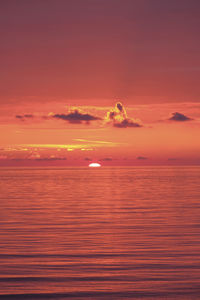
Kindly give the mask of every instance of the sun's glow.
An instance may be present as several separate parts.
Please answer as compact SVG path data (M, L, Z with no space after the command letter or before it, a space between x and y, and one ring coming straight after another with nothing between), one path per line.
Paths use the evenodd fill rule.
M91 163L90 162L89 167L100 167L102 166L98 163Z

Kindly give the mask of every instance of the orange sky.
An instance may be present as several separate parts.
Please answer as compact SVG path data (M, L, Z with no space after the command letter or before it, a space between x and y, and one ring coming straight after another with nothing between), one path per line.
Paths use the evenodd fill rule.
M151 0L89 0L27 1L23 0L15 1L0 2L0 18L1 38L0 61L1 65L0 82L0 166L12 165L16 166L57 165L61 166L74 165L81 166L88 165L90 161L101 161L101 165L200 164L200 143L199 139L200 119L200 56L200 46L199 33L200 23L200 2L195 0L171 0L167 1Z
M135 165L152 164L200 164L200 141L199 136L200 122L200 118L198 118L199 104L195 103L168 104L144 105L140 105L126 108L118 101L114 107L100 107L96 106L78 107L60 106L56 102L48 111L45 105L38 108L34 107L24 110L21 114L17 111L15 115L1 114L1 152L0 161L1 165L76 165L88 165L90 161L101 161L102 165L127 165L131 164ZM172 114L179 111L178 115Z

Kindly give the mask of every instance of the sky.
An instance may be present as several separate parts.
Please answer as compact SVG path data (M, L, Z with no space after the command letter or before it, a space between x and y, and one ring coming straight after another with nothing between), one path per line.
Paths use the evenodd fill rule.
M115 165L178 164L200 164L200 143L199 139L200 121L200 31L200 2L195 0L41 0L8 0L0 2L0 26L1 36L0 59L0 166L46 166L50 165L69 166L73 165L84 166L97 161L106 166Z

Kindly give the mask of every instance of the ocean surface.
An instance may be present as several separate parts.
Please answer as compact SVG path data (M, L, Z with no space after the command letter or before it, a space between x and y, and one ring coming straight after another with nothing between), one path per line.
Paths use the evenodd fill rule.
M100 168L0 168L0 298L5 299L136 299L200 299L200 167L104 167Z

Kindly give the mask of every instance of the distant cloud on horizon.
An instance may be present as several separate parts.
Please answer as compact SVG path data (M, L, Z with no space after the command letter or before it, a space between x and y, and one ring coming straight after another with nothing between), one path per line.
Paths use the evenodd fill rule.
M143 156L139 156L138 155L137 160L147 160L149 158L144 156Z
M112 161L113 159L109 157L107 157L99 159L99 161Z

